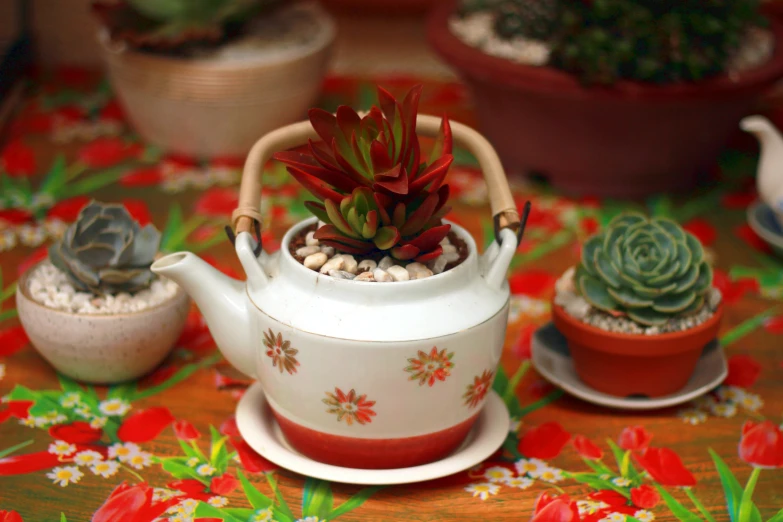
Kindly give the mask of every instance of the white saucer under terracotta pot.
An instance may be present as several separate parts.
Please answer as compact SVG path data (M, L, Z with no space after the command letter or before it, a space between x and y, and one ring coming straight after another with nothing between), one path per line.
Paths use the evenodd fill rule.
M316 461L296 451L285 438L273 415L260 384L255 382L244 394L237 408L237 425L245 441L257 452L271 462L283 468L306 476L335 482L364 485L390 485L420 482L448 476L468 469L484 461L497 451L508 436L510 421L508 410L500 397L493 390L488 394L485 405L463 443L452 453L437 461L422 465L393 469L360 469L335 466Z
M717 340L713 340L704 347L698 360L694 371L685 386L673 393L653 398L642 396L620 397L597 391L581 380L576 371L568 346L567 340L551 321L534 332L532 343L532 364L543 377L566 392L585 401L614 409L631 410L654 410L682 404L708 393L720 385L727 376L727 364L723 350Z
M76 380L96 384L108 384L134 380L152 371L166 358L179 337L185 324L190 306L190 301L186 293L179 287L173 297L156 306L136 312L105 315L72 313L47 307L31 298L28 288L29 275L35 271L37 264L22 275L18 283L16 295L16 303L20 321L33 346L57 371Z

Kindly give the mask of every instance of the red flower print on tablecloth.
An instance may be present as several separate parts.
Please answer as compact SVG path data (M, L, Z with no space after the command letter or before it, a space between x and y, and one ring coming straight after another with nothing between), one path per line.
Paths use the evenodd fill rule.
M65 199L54 204L47 212L47 219L58 219L64 222L69 223L76 221L81 210L90 203L91 198L84 196L76 196L76 197Z
M20 277L28 270L48 257L48 246L44 245L36 249L19 264L17 268L17 275Z
M661 500L661 496L655 488L646 484L630 489L631 501L636 507L644 509L653 509Z
M494 376L494 372L485 369L480 376L475 376L473 383L468 385L466 391L463 395L464 405L474 409L478 404L482 402L488 392L491 388Z
M34 175L36 170L36 161L34 151L26 144L20 140L14 140L7 144L0 153L0 173L4 173L12 177L28 177Z
M24 522L22 517L15 511L11 510L0 510L0 522Z
M196 202L193 210L198 214L203 216L222 219L231 216L232 212L237 208L239 200L236 188L222 187L214 187L205 191Z
M8 357L14 354L29 344L29 339L22 326L20 325L15 326L0 330L0 357Z
M0 225L4 224L11 225L21 225L30 222L34 217L32 213L24 209L14 208L0 209Z
M655 482L665 486L683 486L681 487L693 486L696 484L696 480L692 473L685 468L679 456L673 451L667 448L654 448L650 447L642 453L635 453L634 457L639 465L647 471Z
M713 286L721 291L723 302L729 305L735 303L740 300L748 293L758 293L760 289L759 283L755 279L749 278L743 278L732 280L726 272L717 268L713 268Z
M178 439L188 442L200 439L200 433L188 420L176 420L173 424L175 435Z
M752 356L745 354L737 354L731 356L728 360L728 374L723 383L724 386L734 386L742 388L749 388L756 382L762 370L761 366Z
M300 364L295 357L298 353L298 350L292 347L290 341L284 340L281 333L274 334L270 328L268 331L263 333L263 343L266 349L266 354L272 361L273 367L277 367L281 374L286 370L291 376L297 372L297 368Z
M92 515L91 522L149 522L159 517L171 507L179 503L181 499L177 497L159 501L153 500L153 489L145 483L136 484L131 486L124 482L113 490L109 497L99 509Z
M54 440L62 440L74 444L90 444L99 441L103 435L103 429L91 426L90 422L79 421L75 421L69 424L60 424L49 427L49 433Z
M125 207L132 218L139 222L142 227L152 222L150 211L145 201L134 199L124 199L120 202Z
M124 442L132 442L134 443L147 442L154 439L168 426L174 421L174 417L166 407L154 407L138 411L125 418L117 433L118 437Z
M278 466L267 460L252 449L242 437L237 427L235 417L232 416L221 424L219 432L228 437L229 442L237 452L242 467L247 471L253 473L263 473L277 470Z
M544 270L538 269L527 269L529 270L520 271L511 275L509 282L511 293L515 295L524 295L535 298L545 298L551 294L554 290L554 286L557 279L555 276Z
M528 430L522 437L519 443L518 448L519 452L526 457L544 460L549 460L558 456L571 438L571 434L564 430L562 426L556 421L550 421Z
M637 425L624 428L620 434L618 440L619 447L625 450L634 451L644 451L648 446L654 436L643 427Z
M575 435L572 442L580 456L586 459L593 460L600 460L603 456L603 451L594 443L586 437L582 435Z
M119 138L113 137L106 137L97 139L87 144L80 149L77 155L78 161L90 168L99 169L111 167L139 156L143 150L142 145L135 143L128 143Z
M771 317L764 321L764 328L768 333L779 335L783 335L783 315L779 315L774 317Z
M156 166L146 167L142 167L131 171L124 175L119 181L120 185L128 187L141 187L158 185L162 183L164 179L160 166Z
M426 384L432 387L436 381L443 381L451 375L451 370L454 366L452 359L455 353L449 352L445 349L438 351L437 347L433 347L429 353L419 350L416 358L408 358L409 365L404 370L411 374L408 380L417 380L420 386Z
M345 420L346 424L351 425L355 422L362 425L371 423L372 419L376 414L372 407L377 403L374 401L368 401L365 395L358 395L353 388L346 394L340 389L336 387L334 393L326 392L327 398L321 400L329 407L326 411L331 414L336 414L338 422Z
M204 319L201 313L196 308L192 308L189 312L182 332L176 344L176 346L195 352L200 352L215 349L215 344Z
M567 495L552 496L547 493L543 493L537 498L534 508L534 513L531 522L580 522L580 517L579 510L576 502L572 501Z
M746 421L742 428L742 435L739 445L739 455L741 459L755 467L764 468L783 468L783 435L779 426L767 420L762 422Z
M728 193L723 196L721 200L722 206L728 209L745 209L758 198L755 186L751 186L741 190Z
M34 405L34 401L18 400L9 400L4 403L6 408L0 411L0 424L6 421L12 417L19 419L23 419L29 417L29 409Z
M523 360L529 360L532 356L532 338L538 326L531 324L527 324L522 327L517 340L512 347L512 353L520 359Z
M705 219L697 218L689 221L683 225L683 229L689 232L698 238L704 246L710 246L716 241L717 233L714 226Z

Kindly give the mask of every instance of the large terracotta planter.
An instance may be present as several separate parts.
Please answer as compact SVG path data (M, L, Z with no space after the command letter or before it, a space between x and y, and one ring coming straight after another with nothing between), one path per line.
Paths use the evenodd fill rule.
M694 328L685 331L656 335L617 334L600 329L575 319L553 302L552 307L553 321L558 330L566 337L576 371L581 380L597 391L621 397L640 395L651 397L659 397L675 393L687 384L706 345L716 338L723 313L722 305L710 319Z
M783 75L783 48L778 46L771 61L759 68L745 72L736 80L720 77L697 83L654 86L631 82L621 82L610 88L584 88L575 77L551 68L522 65L486 54L464 43L449 31L448 21L455 8L454 0L444 0L433 11L428 22L428 39L437 52L453 67L472 90L480 128L497 150L509 175L540 174L556 188L571 194L606 196L638 196L693 188L699 180L698 174L711 164L737 127L739 120L749 113L755 101ZM776 19L771 24L779 42L783 33L781 22Z
M172 152L198 157L244 156L258 137L274 129L301 119L319 95L336 31L332 19L320 9L313 7L312 12L321 28L312 41L283 52L260 52L257 58L226 62L211 60L183 59L124 49L115 49L103 34L99 37L110 80L133 126L145 140Z

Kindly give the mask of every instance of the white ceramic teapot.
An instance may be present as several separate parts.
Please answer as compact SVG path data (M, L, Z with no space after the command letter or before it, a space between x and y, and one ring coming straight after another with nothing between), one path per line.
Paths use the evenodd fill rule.
M783 138L779 132L769 120L761 116L753 116L742 119L740 128L755 135L761 146L761 155L758 167L757 180L757 190L760 198L772 211L777 219L779 226L783 228Z
M315 224L315 218L298 223L286 233L279 253L255 255L257 244L249 232L258 219L262 167L274 152L298 146L318 137L307 121L273 131L254 145L245 164L239 206L234 216L237 254L247 276L246 284L227 277L191 253L176 253L156 261L151 270L180 284L196 301L220 350L235 367L258 380L286 439L300 452L318 461L346 467L385 469L417 465L443 458L460 445L476 419L491 388L503 347L508 313L509 291L505 276L523 229L500 162L490 144L477 132L461 124L451 123L455 144L470 150L477 158L487 178L498 238L480 257L474 240L463 228L452 224L452 230L468 245L469 255L459 266L430 278L384 284L337 279L303 267L289 252L289 243L303 227ZM435 137L441 124L438 117L418 115L417 133Z

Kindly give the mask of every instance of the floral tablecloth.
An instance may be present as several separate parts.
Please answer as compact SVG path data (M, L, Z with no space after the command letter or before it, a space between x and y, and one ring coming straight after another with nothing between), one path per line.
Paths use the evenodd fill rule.
M783 443L777 430L783 415L783 309L777 302L783 292L783 266L745 224L745 209L754 198L755 152L752 141L739 140L712 170L716 183L687 199L658 197L642 203L563 198L543 188L514 183L515 197L534 202L527 233L510 271L512 304L504 355L494 385L514 418L504 447L484 464L450 477L406 486L366 488L314 480L278 468L254 452L240 436L232 415L248 384L219 355L195 306L172 355L156 371L137 382L108 388L83 386L56 374L30 345L14 310L15 282L23 271L46 255L46 244L61 233L88 200L122 201L142 223L152 221L163 231L163 251L193 250L227 274L243 277L222 229L236 204L241 157L208 161L168 155L142 142L130 129L106 82L86 71L67 69L41 75L7 129L0 149L0 431L0 521L168 521L475 520L529 520L537 499L567 495L582 521L661 520L783 520L783 470L757 467L783 461ZM647 413L610 411L570 397L543 381L528 363L533 330L547 321L555 277L576 261L581 239L629 206L678 219L707 245L717 267L714 280L728 304L721 339L729 358L730 375L720 388L689 405ZM469 154L461 153L449 177L455 207L450 218L469 229L482 245L492 240L492 224L483 180ZM280 166L270 165L264 179L264 245L273 247L289 225L306 216L303 194ZM399 95L421 78L328 78L320 104L331 109L344 102L363 109L373 102L376 81ZM427 81L421 112L449 115L456 120L474 124L467 94L461 85ZM757 479L753 498L758 509L739 514L738 506L748 477Z

